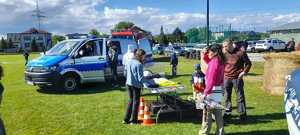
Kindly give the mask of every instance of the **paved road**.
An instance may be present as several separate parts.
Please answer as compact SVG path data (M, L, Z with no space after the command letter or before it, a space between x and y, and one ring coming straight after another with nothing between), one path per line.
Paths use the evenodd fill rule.
M260 62L264 62L265 61L263 57L263 53L247 53L251 61Z

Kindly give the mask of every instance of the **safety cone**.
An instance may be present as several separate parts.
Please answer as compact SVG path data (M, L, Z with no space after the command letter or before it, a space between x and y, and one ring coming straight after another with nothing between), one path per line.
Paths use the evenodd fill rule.
M144 117L144 97L141 97L140 100L139 106L138 117L138 121L142 122Z
M149 126L153 125L153 120L152 120L150 115L149 106L145 104L144 111L144 119L142 125L145 126Z

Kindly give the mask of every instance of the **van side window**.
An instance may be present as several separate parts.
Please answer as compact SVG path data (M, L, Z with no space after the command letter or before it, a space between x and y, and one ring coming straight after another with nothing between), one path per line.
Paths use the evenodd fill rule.
M118 54L122 54L122 52L121 48L120 43L119 41L111 41L111 44L116 46L117 48ZM108 46L106 50L106 54L108 54L109 46Z
M98 51L98 49L96 41L90 41L88 42L84 45L82 46L79 52L80 56L83 57L93 56L97 56L101 53Z
M102 57L103 53L103 40L98 40L98 49L99 55L101 55Z

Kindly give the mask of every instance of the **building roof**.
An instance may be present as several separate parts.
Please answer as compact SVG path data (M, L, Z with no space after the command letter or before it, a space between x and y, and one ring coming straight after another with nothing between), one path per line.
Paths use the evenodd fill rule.
M28 30L21 33L22 34L52 34L48 32L43 30L39 30L35 28L32 28Z
M292 22L294 23L289 23L276 27L273 28L272 31L289 30L298 29L300 29L300 22Z

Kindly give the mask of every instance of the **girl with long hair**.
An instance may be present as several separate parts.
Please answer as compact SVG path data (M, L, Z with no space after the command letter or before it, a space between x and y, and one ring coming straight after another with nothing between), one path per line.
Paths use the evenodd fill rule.
M212 45L205 49L204 48L203 54L204 52L202 60L203 59L208 65L207 70L205 76L205 86L204 95L200 97L200 100L204 100L205 98L213 100L217 102L221 103L222 98L224 89L222 88L224 79L224 68L225 58L222 52L222 47L219 45ZM203 113L202 126L199 132L199 135L208 135L210 131L212 123L212 115L216 116L215 117L216 122L217 126L216 134L219 135L223 135L224 133L224 127L223 122L222 111L221 109L211 108L205 108L204 110L203 108Z

